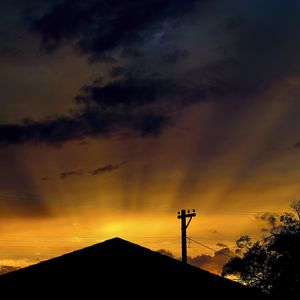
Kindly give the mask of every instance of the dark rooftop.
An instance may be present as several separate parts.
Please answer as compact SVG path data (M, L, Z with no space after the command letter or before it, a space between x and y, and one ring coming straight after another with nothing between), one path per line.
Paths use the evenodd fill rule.
M109 299L115 299L121 298L125 299L136 298L143 299L168 297L166 299L185 295L200 300L204 295L233 299L258 298L259 294L252 290L237 283L192 266L183 264L182 262L119 238L115 238L98 244L79 250L0 276L0 292L14 296L30 297L32 299L40 299L54 297L60 299L70 299L81 295L83 299L95 298L95 294L108 299L106 295L110 294Z

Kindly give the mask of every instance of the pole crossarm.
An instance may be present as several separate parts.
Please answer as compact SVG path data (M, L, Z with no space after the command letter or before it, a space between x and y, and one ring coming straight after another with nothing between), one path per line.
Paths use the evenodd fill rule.
M180 210L182 211L178 212L178 219L180 219L185 216L185 217L189 218L187 217L192 217L196 216L196 213L194 209L192 213L189 212L189 209L187 214L185 210Z

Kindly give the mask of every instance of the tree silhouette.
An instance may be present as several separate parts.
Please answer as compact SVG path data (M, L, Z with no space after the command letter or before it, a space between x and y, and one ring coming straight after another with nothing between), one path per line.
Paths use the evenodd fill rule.
M237 255L224 265L223 269L222 276L227 276L232 275L237 277L242 282L252 287L260 288L263 292L273 295L288 297L293 297L299 299L300 295L300 200L291 205L294 211L293 213L285 213L279 216L273 216L272 226L269 236L260 241L253 242L249 236L242 236L236 243L237 247L236 251Z

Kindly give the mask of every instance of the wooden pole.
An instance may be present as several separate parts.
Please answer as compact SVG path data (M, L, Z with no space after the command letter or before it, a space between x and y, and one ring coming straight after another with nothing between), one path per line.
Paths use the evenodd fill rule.
M195 209L191 214L189 210L188 210L187 214L185 209L184 211L184 209L179 212L178 213L178 219L181 219L181 234L182 252L182 262L185 264L187 264L187 255L186 230L190 223L192 218L195 216L196 216ZM186 218L190 218L187 224L186 222Z

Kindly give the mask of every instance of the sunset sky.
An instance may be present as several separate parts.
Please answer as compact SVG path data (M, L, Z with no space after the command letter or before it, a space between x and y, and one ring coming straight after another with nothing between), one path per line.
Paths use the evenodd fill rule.
M197 213L189 228L188 236L215 249L231 248L242 233L260 237L263 217L267 212L281 212L289 210L290 203L300 198L300 34L300 2L291 0L184 0L1 0L0 13L0 266L23 266L118 236L155 250L165 249L180 257L180 225L176 212L181 209L196 209ZM192 243L188 251L190 256L215 255L212 251Z

